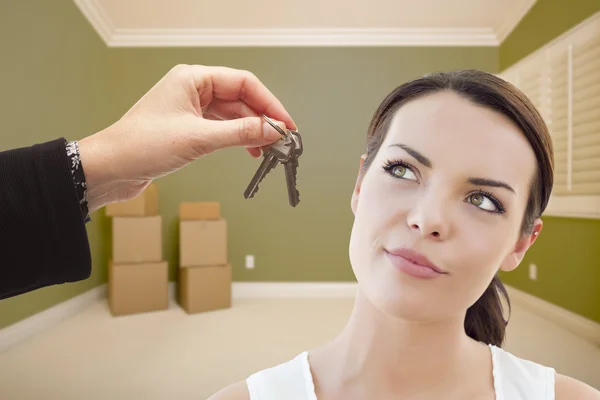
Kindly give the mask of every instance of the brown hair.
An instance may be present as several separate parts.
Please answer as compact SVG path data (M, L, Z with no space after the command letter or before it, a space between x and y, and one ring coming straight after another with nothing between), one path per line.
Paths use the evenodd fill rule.
M379 149L386 135L393 115L405 103L425 95L445 90L452 91L475 103L505 115L517 125L526 137L535 153L538 167L530 189L530 194L521 227L521 234L530 234L534 227L535 219L541 216L547 205L553 185L554 165L552 145L546 124L534 106L524 94L511 84L492 74L475 70L460 70L458 71L435 73L408 82L396 88L387 95L374 114L368 129L366 156L361 174L366 171ZM506 290L497 274L482 295L467 311L464 325L466 333L475 340L501 347L505 337L505 329L508 321L504 319L500 293L505 297L510 311L510 301Z

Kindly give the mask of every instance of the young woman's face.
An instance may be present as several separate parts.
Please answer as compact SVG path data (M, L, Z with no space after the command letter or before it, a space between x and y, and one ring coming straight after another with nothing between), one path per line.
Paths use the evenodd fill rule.
M477 105L451 92L440 92L417 99L402 106L395 114L383 143L365 174L358 180L352 200L352 207L355 217L350 244L350 259L362 292L379 308L386 313L414 321L430 321L460 316L481 296L498 270L513 270L537 236L533 234L522 236L520 230L537 164L533 151L519 128L503 115ZM406 259L415 258L408 251L416 252L426 257L441 273L413 264ZM541 230L541 221L537 220L534 232Z

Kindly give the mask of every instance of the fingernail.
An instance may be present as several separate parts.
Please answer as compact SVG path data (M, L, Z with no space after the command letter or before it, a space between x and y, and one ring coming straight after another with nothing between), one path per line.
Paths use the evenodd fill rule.
M275 140L281 137L281 133L271 126L268 122L264 122L263 125L263 134L265 138L266 139L271 140ZM273 121L275 124L285 131L286 127L284 123L279 121Z

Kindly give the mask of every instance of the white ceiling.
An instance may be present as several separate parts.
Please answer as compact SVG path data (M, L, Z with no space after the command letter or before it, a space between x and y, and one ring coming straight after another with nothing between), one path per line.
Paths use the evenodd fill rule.
M260 46L403 45L443 45L498 46L534 4L536 0L357 0L350 2L343 0L228 0L214 1L180 0L74 0L89 21L109 46Z

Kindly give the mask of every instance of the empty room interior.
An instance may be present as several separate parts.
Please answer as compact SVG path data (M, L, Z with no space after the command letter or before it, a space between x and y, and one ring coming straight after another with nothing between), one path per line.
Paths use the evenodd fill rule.
M600 0L572 0L274 1L38 0L4 1L0 8L2 127L0 136L0 272L0 399L265 399L506 399L600 398Z

